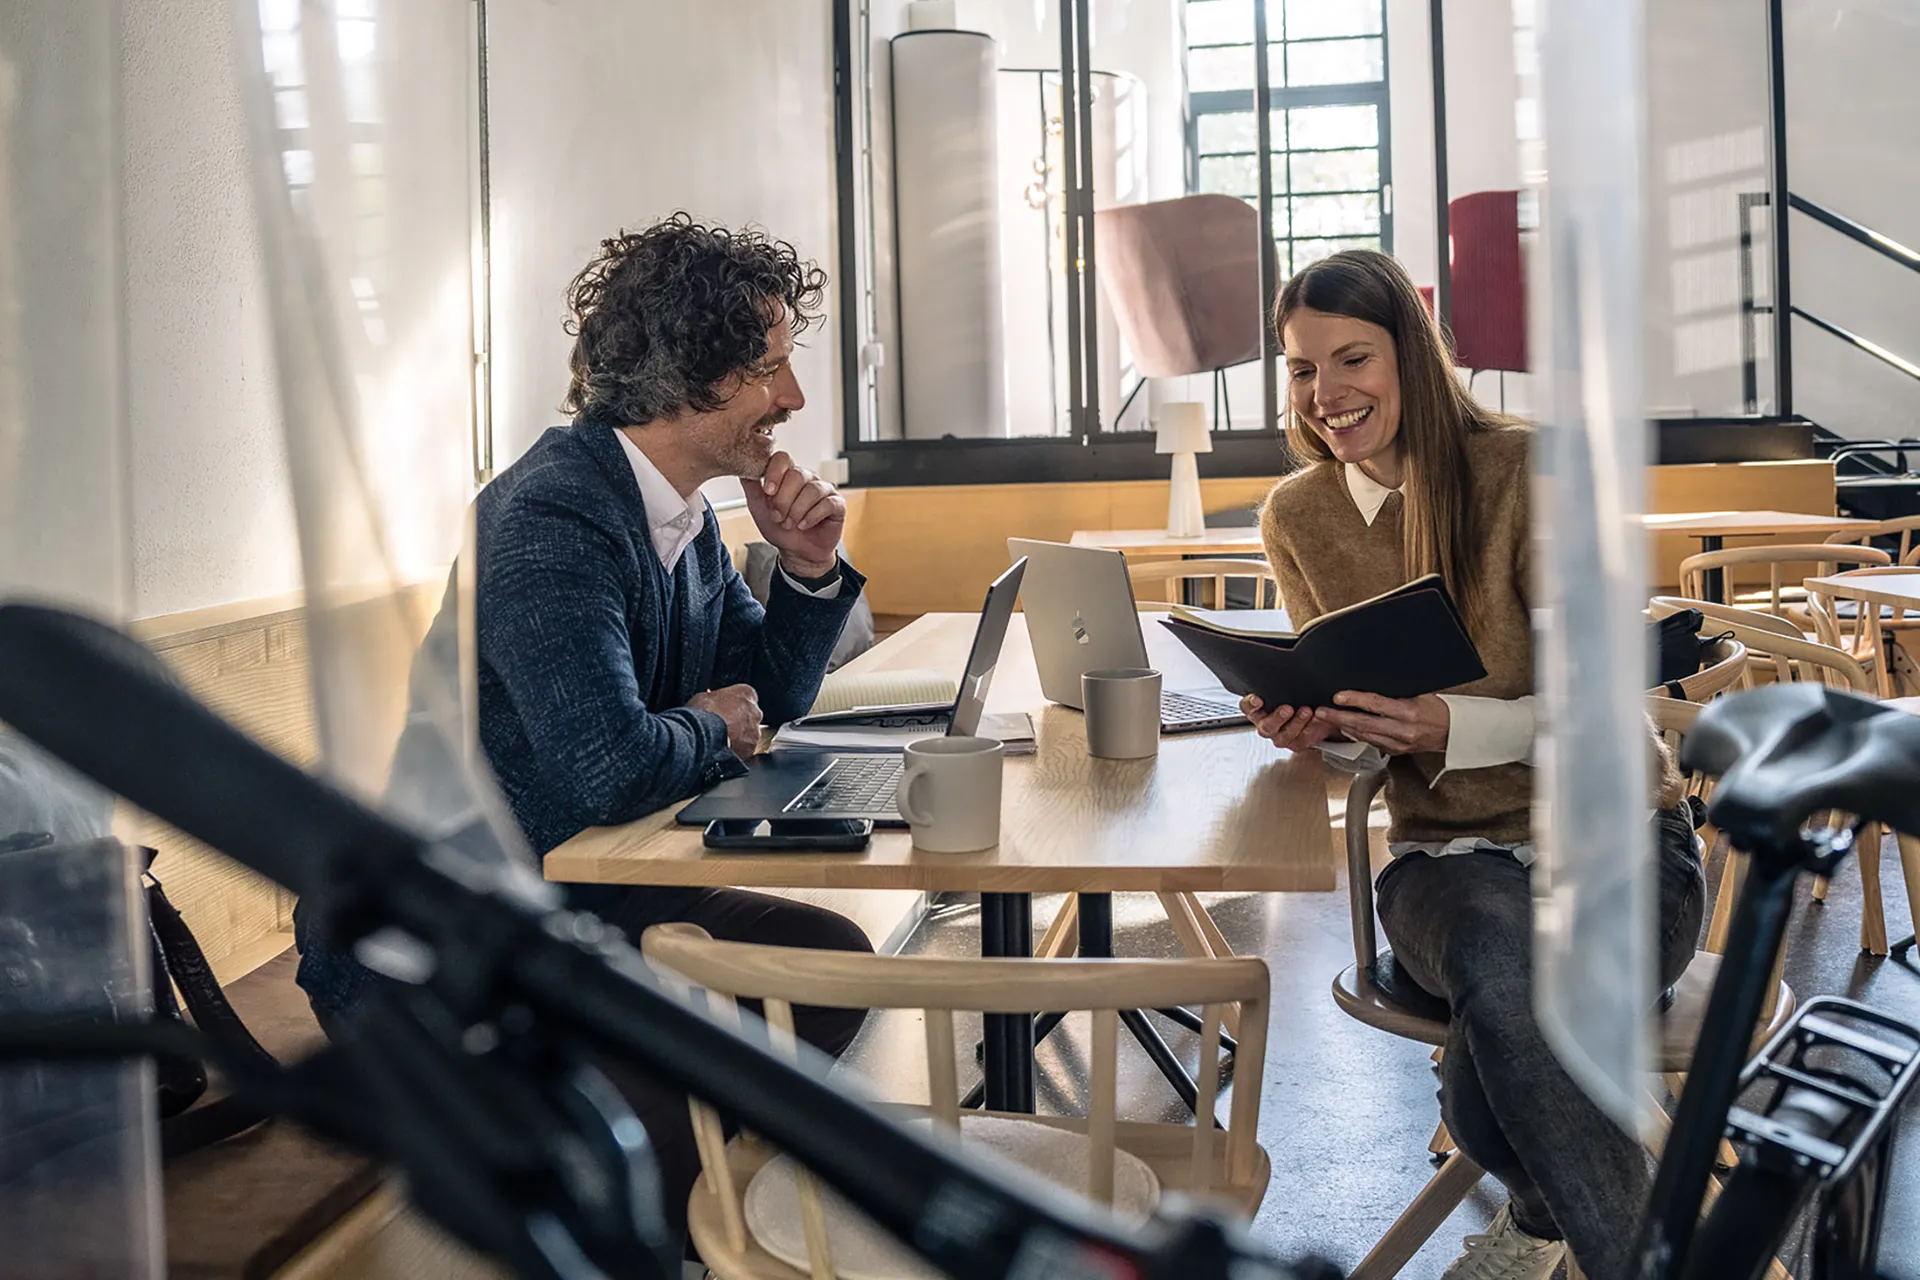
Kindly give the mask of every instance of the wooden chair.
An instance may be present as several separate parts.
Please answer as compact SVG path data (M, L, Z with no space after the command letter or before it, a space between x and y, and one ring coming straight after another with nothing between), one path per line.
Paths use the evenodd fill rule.
M1227 582L1234 578L1250 578L1255 580L1260 607L1279 607L1278 580L1271 567L1262 559L1217 558L1211 559L1159 560L1128 564L1129 578L1143 607L1152 608L1163 602L1177 601L1184 598L1180 588L1189 582L1212 582L1212 608L1226 608ZM1273 605L1267 606L1270 586Z
M1860 660L1841 649L1728 618L1722 605L1713 623L1747 648L1749 680L1757 673L1776 682L1808 681L1849 690L1870 698L1878 698L1877 682ZM1886 955L1888 946L1881 882L1882 829L1876 823L1863 828L1858 844L1863 900L1860 946L1872 955ZM1701 602L1657 596L1648 609L1656 618L1684 607L1704 608ZM1816 879L1814 894L1817 901L1826 899L1827 883ZM1829 824L1837 826L1848 820L1844 815L1830 815Z
M1920 612L1906 610L1897 615L1891 607L1871 608L1818 587L1807 586L1807 605L1818 640L1849 653L1876 676L1881 697L1893 697L1909 692L1916 681L1911 658L1899 644L1898 635L1920 632ZM1887 574L1912 574L1910 566L1873 566L1834 575L1845 579Z
M1718 622L1752 627L1792 639L1806 639L1805 631L1775 615L1755 609L1682 596L1656 596L1651 598L1648 612L1650 617L1657 619L1685 609L1698 609L1707 621L1702 630L1713 629Z
M1098 1203L1112 1203L1117 1149L1143 1160L1165 1192L1223 1198L1251 1218L1264 1196L1271 1164L1255 1137L1266 1051L1270 975L1260 958L1147 960L952 959L859 955L715 941L694 925L670 924L647 930L641 945L650 964L705 989L718 1017L737 1018L736 998L761 999L776 1043L793 1044L793 1005L920 1009L925 1022L930 1105L901 1108L907 1114L929 1115L946 1131L960 1127L954 1012L1025 1013L1042 1010L1092 1011L1090 1104L1085 1118L1001 1116L1012 1121L1081 1136L1089 1149L1087 1184L1076 1188ZM1239 1004L1241 1032L1229 1127L1216 1138L1213 1120L1219 1076L1201 1072L1199 1113L1206 1121L1189 1126L1117 1120L1117 1012L1123 1009L1191 1004L1205 1007L1201 1062L1216 1057L1224 1007ZM690 1104L703 1172L689 1201L689 1232L706 1265L724 1280L828 1280L835 1275L820 1192L804 1171L798 1180L809 1269L800 1271L766 1251L748 1229L745 1201L750 1180L778 1153L750 1134L725 1141L717 1114L696 1100Z
M1680 688L1680 697L1688 702L1703 703L1734 687L1742 685L1747 679L1748 654L1744 645L1731 638L1721 637L1708 642L1702 649L1702 666L1700 670L1675 682ZM1671 699L1674 695L1664 686L1649 692L1651 696Z
M1332 990L1336 1005L1356 1020L1398 1037L1438 1047L1446 1042L1449 1022L1447 1003L1414 985L1396 966L1390 950L1378 950L1367 829L1367 814L1386 777L1384 769L1356 775L1349 787L1345 820L1354 962L1334 979ZM1379 1280L1396 1275L1477 1185L1485 1171L1447 1141L1443 1126L1434 1143L1445 1156L1437 1172L1361 1262L1349 1272L1349 1280ZM1686 1072L1718 967L1719 955L1702 950L1675 985L1672 1006L1659 1018L1662 1036L1656 1069L1670 1079ZM1778 1029L1793 1011L1792 991L1777 981L1769 1015L1755 1034L1756 1046ZM1785 1275L1776 1265L1774 1276Z
M1920 545L1916 545L1915 532L1920 530L1920 514L1879 521L1870 526L1836 533L1825 539L1826 544L1872 546L1878 541L1897 540L1897 549L1891 553L1897 562L1905 564L1920 564Z
M1766 591L1737 594L1730 572L1725 574L1729 599L1725 603L1744 604L1796 622L1805 622L1790 610L1805 599L1798 579L1784 576L1784 565L1814 563L1817 576L1832 572L1839 565L1885 565L1891 563L1891 556L1876 548L1823 543L1819 544L1771 544L1700 553L1684 558L1679 566L1681 595L1697 599L1706 599L1706 575L1713 570L1727 571L1739 566L1766 565L1769 569L1769 586Z

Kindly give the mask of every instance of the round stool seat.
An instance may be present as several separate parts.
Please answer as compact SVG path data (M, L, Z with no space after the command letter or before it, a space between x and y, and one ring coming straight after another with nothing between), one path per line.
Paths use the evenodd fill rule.
M1447 1002L1419 987L1400 969L1390 949L1381 951L1367 975L1351 964L1335 978L1332 990L1335 1001L1344 1012L1365 1024L1406 1039L1437 1046L1445 1044L1450 1023Z

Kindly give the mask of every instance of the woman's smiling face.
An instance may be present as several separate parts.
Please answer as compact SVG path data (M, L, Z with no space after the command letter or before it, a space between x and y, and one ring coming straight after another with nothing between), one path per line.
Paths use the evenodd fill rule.
M1328 447L1336 459L1344 463L1363 464L1374 479L1395 488L1399 483L1400 386L1395 343L1387 330L1368 321L1302 308L1287 316L1282 335L1292 410Z

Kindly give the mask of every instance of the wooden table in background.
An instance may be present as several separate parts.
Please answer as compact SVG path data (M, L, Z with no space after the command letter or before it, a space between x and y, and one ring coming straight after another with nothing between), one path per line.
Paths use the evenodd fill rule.
M988 955L1029 955L1032 943L1031 894L1057 892L1080 894L1082 954L1109 954L1112 892L1331 891L1337 886L1323 766L1317 752L1279 752L1247 727L1164 737L1157 758L1109 761L1088 756L1081 713L1049 704L1040 693L1023 614L1013 616L986 708L993 712L1028 711L1036 726L1037 754L1009 757L1005 763L1000 844L971 855L915 851L905 830L877 830L865 853L743 854L708 851L697 828L677 826L667 810L619 827L588 829L545 855L548 880L615 884L902 889L980 892L982 899L982 949ZM848 665L848 671L961 670L978 620L975 615L927 614ZM1032 1110L1032 1020L994 1017L986 1061L1007 1064L989 1075L989 1107ZM1151 659L1171 688L1209 684L1207 670L1149 614L1141 617Z
M1726 536L1791 536L1817 541L1835 533L1873 525L1873 521L1845 517L1770 510L1752 510L1649 514L1642 518L1648 533L1669 533L1700 538L1702 553L1723 550ZM1703 589L1707 599L1728 602L1723 569L1707 571Z
M1704 550L1719 550L1721 539L1728 536L1799 535L1821 538L1834 533L1872 525L1874 521L1839 516L1767 510L1647 514L1643 518L1645 526L1650 532L1674 533L1702 538Z
M1118 550L1137 561L1162 558L1241 554L1264 554L1264 544L1258 526L1211 528L1196 537L1174 537L1163 529L1145 530L1077 530L1072 534L1071 545Z

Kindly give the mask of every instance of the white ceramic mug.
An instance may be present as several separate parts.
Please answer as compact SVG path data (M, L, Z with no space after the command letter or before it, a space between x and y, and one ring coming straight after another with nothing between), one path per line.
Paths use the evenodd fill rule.
M993 847L999 840L1002 785L1002 744L993 739L977 737L941 737L910 743L905 749L905 763L897 791L898 811L911 827L914 847L933 852L973 852Z

